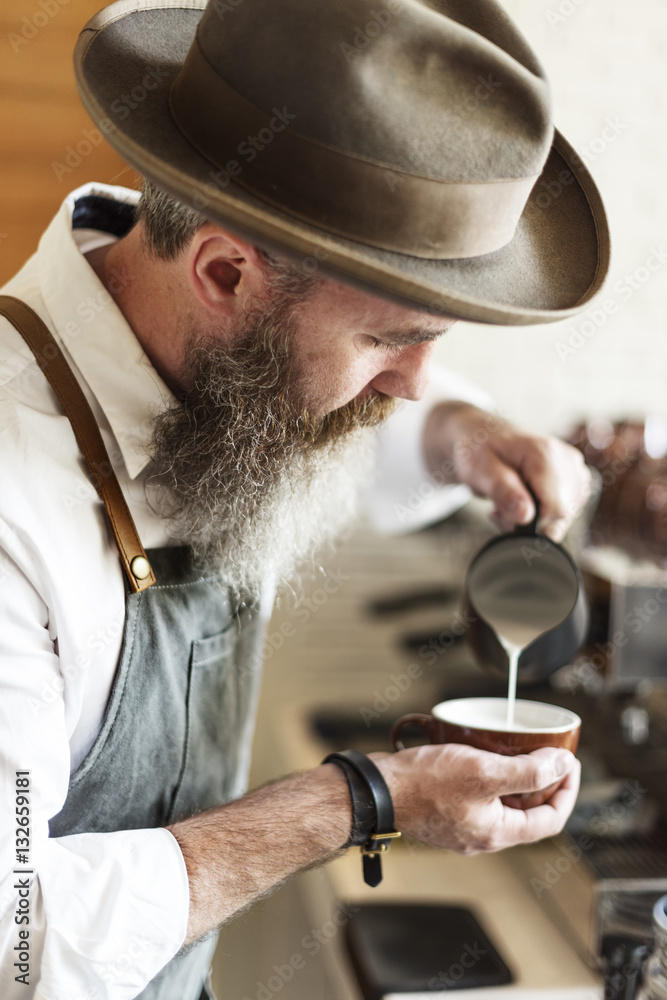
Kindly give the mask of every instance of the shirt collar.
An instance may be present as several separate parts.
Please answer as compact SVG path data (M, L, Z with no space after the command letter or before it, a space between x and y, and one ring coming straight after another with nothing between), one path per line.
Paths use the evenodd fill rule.
M114 239L112 235L90 229L72 230L72 218L77 200L94 194L126 204L136 204L140 193L129 189L99 184L88 184L70 193L40 241L38 252L41 294L57 334L75 362L104 413L118 443L129 477L133 479L142 472L150 460L147 448L152 436L152 418L176 399L154 368L124 316L83 255L85 251Z

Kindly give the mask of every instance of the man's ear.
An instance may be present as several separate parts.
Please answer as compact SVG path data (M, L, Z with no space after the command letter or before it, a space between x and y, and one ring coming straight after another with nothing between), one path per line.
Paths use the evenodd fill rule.
M195 234L188 250L187 270L188 278L192 291L202 307L208 312L228 317L248 307L251 300L261 299L265 293L266 272L259 249L248 242L210 223L205 223Z

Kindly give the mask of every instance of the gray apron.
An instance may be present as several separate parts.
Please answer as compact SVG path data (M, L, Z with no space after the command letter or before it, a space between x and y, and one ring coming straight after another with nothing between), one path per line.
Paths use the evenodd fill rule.
M158 582L148 590L126 596L126 616L120 661L102 728L89 753L71 777L67 798L61 812L50 821L50 836L61 837L70 834L161 827L244 794L249 750L260 671L257 667L262 637L255 608L231 607L226 590L218 576L202 576L192 565L188 547L146 550ZM213 934L176 956L140 995L141 1000L200 1000L218 935Z
M92 415L65 360L45 325L23 302L0 295L0 310L24 336L68 415L89 465L98 470L99 487L125 573L126 611L120 659L102 727L90 751L72 775L62 811L50 821L50 836L59 837L82 833L161 827L240 796L245 790L260 675L262 629L257 605L233 601L221 575L203 575L194 565L189 547L167 547L144 552ZM143 1000L198 1000L212 995L205 985L218 934L213 932L172 959L139 996ZM132 572L137 556L152 567L150 579Z

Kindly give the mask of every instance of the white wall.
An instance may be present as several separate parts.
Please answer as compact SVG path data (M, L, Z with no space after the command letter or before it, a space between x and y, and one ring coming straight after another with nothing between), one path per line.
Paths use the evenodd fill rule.
M667 261L642 284L647 275L642 266L654 247L667 251L667 3L663 0L501 0L540 56L552 84L556 124L581 154L600 187L606 204L612 233L612 270L601 299L614 298L619 307L589 339L576 334L595 304L573 321L525 328L502 328L460 323L438 343L436 360L468 375L493 394L501 411L513 420L540 431L563 432L582 417L667 414ZM613 287L637 270L638 289L628 296ZM567 344L574 333L573 343L584 345L559 358L558 344ZM600 139L605 131L610 141Z

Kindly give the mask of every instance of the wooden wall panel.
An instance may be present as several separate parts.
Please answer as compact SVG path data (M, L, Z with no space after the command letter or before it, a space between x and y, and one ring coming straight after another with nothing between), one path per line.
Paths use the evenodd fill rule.
M12 276L35 250L40 236L69 191L91 180L136 186L136 174L104 140L79 162L68 169L65 162L68 146L75 147L86 139L84 129L95 129L78 96L73 73L72 55L78 34L88 19L104 5L104 0L0 0L0 285Z

